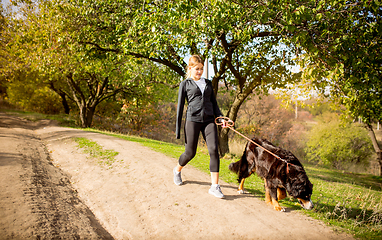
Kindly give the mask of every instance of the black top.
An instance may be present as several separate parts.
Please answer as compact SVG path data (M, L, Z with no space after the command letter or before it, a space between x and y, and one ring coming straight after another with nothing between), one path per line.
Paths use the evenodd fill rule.
M181 82L179 86L178 99L177 116L176 129L176 138L179 139L180 137L180 130L185 100L187 100L188 104L186 116L186 121L200 122L204 122L213 121L217 117L223 116L217 104L213 89L212 82L209 80L205 79L206 85L203 95L200 89L192 78L188 78Z

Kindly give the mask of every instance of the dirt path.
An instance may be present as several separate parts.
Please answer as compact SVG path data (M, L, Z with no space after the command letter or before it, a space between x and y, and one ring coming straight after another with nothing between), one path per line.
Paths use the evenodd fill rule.
M348 235L335 233L329 228L317 221L292 211L276 212L257 197L250 194L240 195L236 194L236 186L221 182L226 199L218 199L208 194L210 176L187 165L182 174L185 185L178 187L172 181L172 170L177 160L151 150L135 143L104 135L54 126L49 121L29 122L0 112L0 202L0 239L7 239L321 239L353 239ZM120 153L111 168L89 158L76 147L73 137L85 137L95 141L106 149L113 149Z

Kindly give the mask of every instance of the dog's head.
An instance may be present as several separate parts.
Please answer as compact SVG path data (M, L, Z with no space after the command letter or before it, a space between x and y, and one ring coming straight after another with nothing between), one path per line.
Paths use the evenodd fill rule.
M312 200L311 202L311 197L313 189L313 185L309 180L303 168L299 166L293 166L295 167L291 167L291 169L289 173L288 182L289 187L288 191L291 196L298 199L299 202L304 209L313 209L314 206Z

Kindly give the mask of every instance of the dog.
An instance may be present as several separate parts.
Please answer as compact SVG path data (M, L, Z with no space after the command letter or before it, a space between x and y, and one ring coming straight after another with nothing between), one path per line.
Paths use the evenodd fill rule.
M229 165L229 169L238 175L238 180L239 184L238 191L240 193L244 193L244 182L251 174L255 172L264 179L265 185L265 200L268 205L273 205L274 209L278 211L285 211L285 209L280 206L278 201L283 199L287 196L287 192L291 196L298 199L299 202L304 209L312 209L314 206L311 200L313 185L310 181L301 163L290 151L274 146L272 143L265 139L254 138L251 140L258 144L258 146L251 142L247 143L243 154L240 160ZM263 149L264 148L277 156L275 156Z

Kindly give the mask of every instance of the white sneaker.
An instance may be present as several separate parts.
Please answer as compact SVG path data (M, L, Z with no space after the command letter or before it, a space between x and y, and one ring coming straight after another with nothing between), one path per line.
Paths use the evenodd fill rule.
M213 195L218 198L223 198L225 197L221 190L220 185L218 184L216 185L211 185L211 188L209 190L209 194Z
M173 169L174 177L174 183L179 186L180 185L184 184L183 183L181 177L181 172L177 172L176 169L176 168Z

